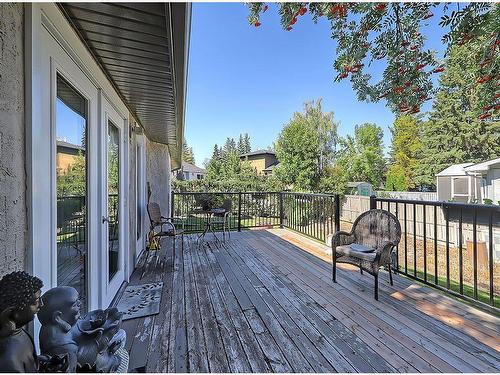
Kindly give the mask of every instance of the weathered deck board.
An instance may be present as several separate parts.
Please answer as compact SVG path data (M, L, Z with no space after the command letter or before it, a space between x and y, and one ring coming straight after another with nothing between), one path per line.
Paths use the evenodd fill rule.
M306 241L302 245L300 236L284 230L235 232L224 246L197 247L193 237L187 236L183 252L179 245L172 260L171 244L163 243L167 261L161 262L156 269L150 268L143 279L139 281L140 268L132 275L131 284L162 280L164 287L161 312L157 316L136 319L125 322L129 339L127 346L131 354L131 364L142 365L147 371L172 372L401 372L499 372L499 319L397 275L391 287L384 272L380 278L380 298L378 302L372 299L373 278L347 266L339 266L337 285L331 281L331 266L322 246Z
M419 335L415 330L415 324L410 320L405 321L405 317L400 314L395 310L392 310L384 304L373 303L371 297L365 293L355 295L361 298L353 298L352 287L348 288L339 288L339 293L332 297L337 299L336 304L345 304L347 308L351 308L360 314L360 317L365 318L386 332L391 332L392 337L408 348L413 351L432 366L441 371L453 371L453 368L468 371L492 371L491 367L487 367L482 366L482 362L478 360L478 367L473 367L469 362L476 363L475 357L462 349L457 347L451 342L440 347L435 343L444 341L429 331ZM317 287L328 288L331 284L330 277L330 270L318 270ZM446 355L446 360L439 358L434 354L436 352L441 352ZM373 308L368 312L366 308L366 304L373 304ZM421 348L413 348L415 342L419 343ZM459 356L454 356L451 352L452 349ZM434 336L435 342L430 339L429 336ZM274 251L279 246L274 243ZM370 283L370 278L366 277L366 282ZM360 288L366 287L366 283L360 286ZM401 324L404 320L408 325ZM299 273L301 269L299 263L298 268ZM322 276L319 272L324 271Z

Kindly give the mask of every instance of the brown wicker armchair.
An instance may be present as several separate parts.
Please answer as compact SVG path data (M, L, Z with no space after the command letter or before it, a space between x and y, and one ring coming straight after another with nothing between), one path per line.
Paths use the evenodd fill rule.
M361 274L365 270L375 277L374 297L378 301L378 276L379 268L386 266L389 272L391 285L393 285L391 266L391 252L397 246L400 241L401 235L401 227L397 218L391 213L387 211L379 209L372 209L360 215L354 222L350 233L343 231L336 232L332 239L332 258L333 262L332 279L336 283L336 263L348 263L360 267Z

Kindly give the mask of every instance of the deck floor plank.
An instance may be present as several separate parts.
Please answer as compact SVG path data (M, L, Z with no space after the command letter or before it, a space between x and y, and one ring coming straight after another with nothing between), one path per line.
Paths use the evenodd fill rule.
M413 322L409 321L409 325L402 324L399 319L404 320L405 317L395 311L390 311L385 304L378 303L371 298L370 293L352 293L357 286L345 281L339 282L337 286L342 286L337 289L336 297L340 303L344 303L352 308L362 316L377 325L385 332L390 332L391 336L405 346L408 350L412 350L431 365L440 371L456 371L457 367L471 372L479 370L471 366L465 361L451 354L448 350L450 348L439 347L425 335L419 335L412 328ZM318 283L324 288L331 288L332 283L330 279L330 273L325 270L317 270ZM373 281L372 277L365 276L365 284L361 285L360 288L368 287L372 286ZM462 349L455 347L458 352L464 356L468 356ZM372 306L369 312L366 308L367 304ZM442 356L436 356L434 352L440 352ZM491 370L490 368L481 368L482 371ZM275 250L278 248L277 244L273 244ZM413 349L417 343L420 348ZM471 361L475 361L474 357L470 356ZM453 343L449 343L449 346L454 347ZM299 262L300 258L294 261Z
M164 282L161 310L157 315L123 322L128 335L127 347L131 356L131 363L150 372L445 372L499 372L500 344L498 337L500 319L398 275L394 277L394 286L389 285L386 271L380 274L380 301L373 300L373 278L349 266L339 265L338 283L331 282L331 263L325 247L286 230L274 229L236 232L222 245L211 242L208 246L197 246L195 236L186 236L184 251L178 242L174 260L169 240L162 245L166 253L155 269L152 261L143 280L139 278L141 266L130 277L130 286L159 280Z
M427 330L423 327L416 324L388 304L382 303L375 303L371 297L365 293L360 293L356 295L360 298L352 298L353 286L363 288L368 284L373 283L373 278L367 275L364 279L359 282L360 278L356 276L356 280L351 280L341 282L339 277L339 284L344 284L344 288L339 288L340 293L354 302L359 304L358 310L362 313L365 308L366 304L372 304L371 314L376 318L402 333L410 339L427 349L429 353L442 352L446 359L446 362L456 368L460 368L470 372L483 371L493 371L495 368L486 364L482 361L477 359L461 347L456 346L454 342L450 342L445 340L431 331ZM322 269L323 275L319 277L328 285L331 285L329 270ZM278 244L273 244L275 250ZM349 274L348 278L353 276ZM360 283L364 280L364 284Z
M345 334L350 332L342 326L336 325L334 328L327 323L336 320L312 299L304 298L305 294L300 292L289 283L284 275L274 272L268 260L262 257L257 259L253 253L248 251L245 252L240 246L232 249L242 257L246 257L252 266L256 268L261 268L265 282L269 285L273 285L273 290L279 290L286 299L286 301L292 305L299 311L306 312L306 317L321 333L326 341L330 342L334 349L339 351L339 353L343 358L336 358L336 362L346 361L349 365L338 370L344 372L356 370L358 372L388 372L394 369L386 365L380 356L364 344L353 334ZM258 263L265 264L268 268L261 267ZM314 309L310 307L314 305Z

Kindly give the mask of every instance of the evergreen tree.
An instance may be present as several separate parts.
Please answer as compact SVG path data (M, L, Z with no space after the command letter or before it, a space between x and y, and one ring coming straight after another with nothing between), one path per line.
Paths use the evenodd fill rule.
M435 174L453 164L468 162L478 162L500 157L500 122L496 120L479 120L478 118L483 111L482 87L477 82L482 79L482 74L477 62L482 58L478 48L473 42L462 46L454 46L447 57L447 67L440 80L440 88L435 101L428 121L423 125L423 149L417 179L420 184L430 186L435 186Z
M193 164L195 164L194 152L193 151L192 147L188 147L187 141L184 138L183 144L182 157L183 161Z
M243 141L244 149L244 153L248 153L251 152L251 146L250 137L248 133L246 133L245 132Z
M414 117L408 115L404 115L397 118L391 131L392 135L391 154L391 164L388 169L386 181L386 190L406 191L415 188L415 172L418 162L418 157L422 147L420 132L420 125Z
M377 189L382 182L385 169L385 162L383 152L383 145L382 140L383 136L383 132L381 128L375 124L369 123L355 126L355 132L354 136L348 136L340 140L340 150L337 161L337 166L345 170L349 181L365 181L370 183Z
M241 134L240 133L237 147L238 151L240 155L245 153L245 148L243 135Z

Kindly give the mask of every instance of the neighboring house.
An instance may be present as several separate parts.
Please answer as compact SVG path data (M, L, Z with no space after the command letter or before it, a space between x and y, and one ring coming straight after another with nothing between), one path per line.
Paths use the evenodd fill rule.
M438 201L447 201L451 200L459 202L472 203L485 203L486 198L496 204L500 201L500 158L478 163L464 163L453 165L436 174L437 183L436 181Z
M191 5L185 3L0 3L1 62L0 66L2 109L0 113L0 158L2 166L0 218L4 226L0 243L0 277L14 270L24 270L42 279L45 291L58 285L71 285L79 291L84 310L107 308L123 284L128 280L145 245L149 223L146 207L148 184L151 190L151 201L158 202L164 215L170 212L170 187L171 171L180 168L183 137ZM68 170L78 155L83 155L85 166L81 170L83 182L77 192L58 170ZM69 186L62 196L56 194L62 180Z
M60 140L57 140L56 143L57 150L56 151L56 165L57 173L65 174L75 162L76 158L80 155L85 156L85 147Z
M175 175L177 179L182 180L189 181L196 180L200 180L204 178L206 174L206 170L195 165L184 161L183 160L181 169L176 172Z
M360 181L362 182L348 182L347 185L346 193L352 195L371 196L373 193L372 185L370 183Z
M259 150L240 155L240 161L248 161L258 174L267 175L271 175L274 169L279 163L277 158L275 152L268 150Z

